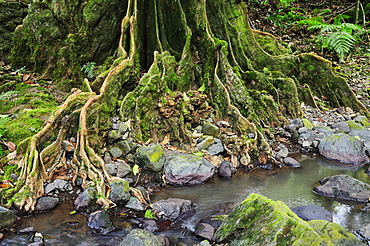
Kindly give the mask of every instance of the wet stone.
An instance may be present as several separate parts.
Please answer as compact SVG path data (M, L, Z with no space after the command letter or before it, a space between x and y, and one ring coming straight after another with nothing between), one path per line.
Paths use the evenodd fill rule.
M301 167L301 165L298 161L293 158L289 157L285 157L287 158L284 158L284 162L286 166L297 168L297 167Z
M211 123L207 122L205 122L202 127L202 132L207 135L214 136L212 137L217 137L219 134L220 129L216 126Z
M82 211L86 210L87 211L91 211L95 208L96 204L96 192L95 188L91 187L87 187L76 199L75 198L74 205L77 211Z
M297 216L306 221L315 220L325 220L331 222L332 222L332 214L327 210L319 206L311 204L307 205L305 205L296 207L291 210L297 215Z
M124 237L120 245L121 246L134 246L143 245L158 246L162 246L161 242L160 242L154 234L148 231L141 229L134 229L128 234Z
M142 225L142 229L152 232L158 231L159 229L155 220L147 220L143 222Z
M215 228L212 226L206 223L199 223L198 225L197 223L196 231L194 232L196 236L209 240L212 240L215 232Z
M72 184L68 181L61 179L55 179L53 182L55 186L56 190L57 188L58 190L63 192L68 191L72 191L73 189L73 188Z
M110 192L109 199L113 200L111 201L118 204L123 204L130 199L129 186L129 182L124 180L118 180L120 181L116 181L109 184L111 190Z
M36 210L39 211L43 211L53 209L59 202L59 198L55 197L42 197L38 199L36 206Z
M109 153L113 156L111 157L117 158L121 157L123 154L123 153L120 148L116 147L112 147L109 149Z
M145 210L141 202L135 197L131 196L129 200L125 206L125 207L138 211L143 211Z
M132 172L131 166L128 164L124 162L119 162L117 165L117 169L116 176L119 177L123 178L124 177L128 174Z
M96 211L92 213L87 217L87 223L88 227L90 227L94 233L105 234L107 234L115 229L109 215L107 211Z
M207 149L209 155L216 155L221 153L225 151L223 144L221 140L216 138L215 140L214 138L214 144L210 145Z

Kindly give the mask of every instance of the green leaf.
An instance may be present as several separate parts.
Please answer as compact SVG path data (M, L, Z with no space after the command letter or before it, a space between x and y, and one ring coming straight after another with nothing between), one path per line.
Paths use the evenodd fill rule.
M203 85L197 90L200 92L204 92L206 89L205 83L201 84Z
M185 102L191 101L190 100L186 93L184 91L183 93L183 98Z
M74 210L75 211L71 211L70 214L71 215L76 214L78 212Z
M144 217L150 219L157 219L157 218L151 209L149 209L145 211Z
M193 155L202 157L205 155L200 151L192 153Z
M132 171L134 175L137 175L139 172L139 167L136 163L132 168Z

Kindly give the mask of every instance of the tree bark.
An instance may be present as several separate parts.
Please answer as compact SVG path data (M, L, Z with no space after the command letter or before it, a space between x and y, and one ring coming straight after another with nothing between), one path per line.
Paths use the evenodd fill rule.
M272 35L252 30L248 22L246 2L227 0L175 0L171 1L159 0L139 1L135 0L61 1L47 2L35 1L31 5L29 14L22 27L17 28L12 62L19 65L25 62L46 77L52 77L56 80L69 78L82 81L81 66L88 61L101 62L110 55L115 55L116 59L110 69L98 76L91 84L85 79L84 92L70 96L38 134L23 143L19 153L21 177L16 187L7 193L9 201L26 210L32 210L38 197L43 194L43 182L64 163L55 163L62 151L58 146L63 140L75 137L77 141L72 162L73 174L81 176L86 184L90 181L98 188L101 198L98 202L104 206L114 206L106 197L107 184L115 177L110 177L105 168L101 150L105 147L105 136L111 126L110 117L119 115L121 121L131 121L134 139L144 142L151 138L160 143L168 134L171 140L179 142L184 148L192 149L192 129L208 118L230 121L232 129L239 137L232 142L224 142L233 162L237 161L236 156L242 157L244 165L261 156L271 156L271 149L265 137L274 127L286 124L288 119L304 116L299 106L303 102L316 106L313 96L329 98L331 107L346 106L368 116L368 111L355 97L344 79L333 74L330 62L313 54L294 55L280 45ZM43 149L42 145L45 135L60 131L53 144ZM67 116L76 120L78 127L67 130L72 122L63 120ZM53 166L47 174L45 166Z

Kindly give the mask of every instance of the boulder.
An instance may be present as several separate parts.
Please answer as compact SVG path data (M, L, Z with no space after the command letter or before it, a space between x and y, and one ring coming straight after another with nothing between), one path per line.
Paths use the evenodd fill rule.
M163 246L154 234L148 231L141 229L134 229L124 237L120 244L120 246L136 246L140 245L151 246Z
M157 172L162 170L166 157L163 149L161 145L157 144L155 145L139 147L136 151L136 152L135 156L137 160L143 168Z
M368 162L368 156L366 155L364 147L362 142L359 138L350 136L346 134L342 133L337 133L324 138L321 140L318 146L319 153L326 158L336 160L342 162L350 163L363 164Z
M306 205L300 206L299 206L292 209L292 210L297 216L306 221L315 220L325 220L331 222L332 222L332 214L327 210L319 206L311 204Z
M59 198L55 197L42 197L38 199L36 206L36 210L39 211L43 211L53 209L59 202Z
M316 194L331 198L332 198L344 201L351 201L355 202L366 203L369 201L370 193L370 185L361 181L351 177L345 174L341 174L337 175L331 176L320 180L319 182L320 186L315 187L313 190Z
M236 168L228 161L222 161L218 170L218 175L223 178L231 179L232 175L236 172Z
M125 180L119 180L109 184L111 190L110 191L109 199L111 199L111 201L117 204L123 204L127 202L130 198L131 196L129 192L129 182Z
M8 226L14 223L18 218L13 210L8 209L0 206L0 227L3 227Z
M78 211L82 211L86 210L87 211L91 211L95 208L96 204L96 189L92 187L88 187L75 199L74 204L76 210Z
M184 214L194 209L193 204L190 200L181 199L177 198L169 198L165 200L161 200L153 203L152 206L154 212L160 219L165 220L169 220L174 221Z
M352 234L346 231L341 227L331 222L324 221L330 230L326 230L325 227L320 227L324 222L318 222L314 227L308 222L301 219L293 212L281 201L273 201L258 194L253 193L239 205L235 207L222 223L215 233L214 237L217 242L230 242L230 245L316 245L358 245L362 243L357 239L357 244L352 243L356 240ZM337 244L338 241L342 244Z
M197 156L190 154L183 153L179 153L175 152L167 156L166 161L164 167L165 178L167 184L176 185L193 185L202 183L207 181L212 178L215 173L216 169L209 161L202 157Z
M107 211L102 210L100 211L96 211L90 214L87 218L87 223L88 227L92 229L94 233L105 234L107 234L115 229L109 215Z

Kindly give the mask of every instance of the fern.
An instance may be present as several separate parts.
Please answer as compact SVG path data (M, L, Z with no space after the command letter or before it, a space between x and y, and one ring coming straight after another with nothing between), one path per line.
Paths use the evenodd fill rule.
M355 45L361 38L360 36L364 34L369 32L369 30L364 30L361 26L350 23L339 23L338 19L334 22L337 24L331 24L321 23L309 26L307 30L320 30L319 34L316 40L317 44L323 49L327 49L332 51L343 61L344 59L350 52L355 46Z

